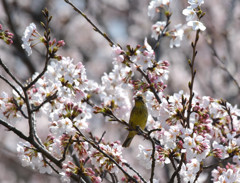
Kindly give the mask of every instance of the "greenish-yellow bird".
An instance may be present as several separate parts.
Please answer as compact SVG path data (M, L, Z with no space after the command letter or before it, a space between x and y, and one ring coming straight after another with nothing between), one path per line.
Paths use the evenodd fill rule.
M138 126L143 130L145 128L148 116L148 111L142 95L137 95L135 98L135 105L132 110L130 116L129 124L134 130ZM129 133L127 137L122 146L125 147L129 147L130 144L132 140L133 139L137 132L133 130L130 129Z

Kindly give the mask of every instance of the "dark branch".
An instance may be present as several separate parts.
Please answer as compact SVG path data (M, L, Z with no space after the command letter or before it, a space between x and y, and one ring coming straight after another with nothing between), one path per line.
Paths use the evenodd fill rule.
M27 136L26 136L20 131L13 126L11 125L7 122L1 119L0 120L0 124L4 126L10 131L14 132L17 136L27 141L29 140Z
M181 169L184 159L185 154L183 153L182 153L180 162L177 169L175 170L170 179L169 183L174 183L174 179L176 175L177 176L179 173Z

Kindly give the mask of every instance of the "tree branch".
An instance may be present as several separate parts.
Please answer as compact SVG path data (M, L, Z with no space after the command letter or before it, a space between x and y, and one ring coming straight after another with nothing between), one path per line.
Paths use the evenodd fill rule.
M7 67L2 61L0 58L0 64L5 71L18 85L23 89L24 88L20 81L11 73ZM19 96L21 96L20 94Z
M10 131L14 132L17 136L27 141L29 140L27 136L25 135L20 131L13 126L7 122L1 119L0 120L0 124L4 126Z
M181 159L181 160L179 164L177 169L175 170L170 179L169 183L174 183L174 179L176 175L177 176L179 173L181 169L184 159L185 154L183 153L182 152Z
M192 58L193 59L189 60L189 64L191 71L191 80L188 85L189 86L190 94L188 102L187 115L186 124L187 122L187 126L189 129L190 125L190 118L192 106L192 102L194 95L193 86L196 73L196 70L194 68L195 59L197 54L196 48L199 38L200 30L197 30L196 33L194 44L192 41Z
M25 98L22 96L22 94L17 90L17 88L12 84L4 77L1 74L0 77L4 81L25 101ZM1 59L0 59L1 60ZM0 62L1 62L1 61Z
M145 183L147 183L147 181L141 176L139 172L138 172L132 167L127 163L124 163L125 167L126 166L131 170L136 173L139 178Z

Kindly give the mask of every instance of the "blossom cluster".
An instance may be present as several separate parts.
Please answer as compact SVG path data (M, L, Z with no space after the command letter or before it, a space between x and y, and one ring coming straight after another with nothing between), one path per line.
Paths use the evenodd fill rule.
M139 45L134 48L127 46L127 51L122 50L119 46L113 46L113 69L109 74L105 73L102 77L102 83L99 94L104 106L109 108L120 118L127 120L129 116L129 112L131 111L131 101L130 99L132 95L131 90L134 89L133 93L149 91L151 82L151 87L155 88L157 92L163 91L166 87L166 82L168 79L168 68L169 64L168 61L155 61L155 53L151 46L148 44L147 39L145 39L143 48ZM146 77L142 77L135 79L132 77L135 76L137 71L144 72Z
M228 163L225 168L218 167L218 168L213 170L212 173L213 179L211 179L215 182L239 182L240 178L240 169L239 165L237 166L236 166L232 164Z
M198 20L201 18L202 14L200 7L204 2L204 0L188 0L188 3L191 5L187 7L187 8L182 11L183 15L187 16L186 17L187 25L191 27L194 31L199 30L203 31L207 28L203 25L203 23Z
M148 16L149 16L153 19L157 14L160 10L160 9L164 7L164 8L168 8L172 0L153 0L149 3L148 10Z
M40 73L35 73L29 83L37 78L39 79L27 90L27 95L19 88L13 92L14 96L10 97L5 93L2 94L0 107L1 109L1 119L7 120L11 123L23 117L27 117L27 107L23 97L28 97L29 102L37 116L44 115L48 116L49 130L50 134L44 143L44 147L55 157L61 159L64 153L64 149L70 142L74 148L73 153L77 155L80 159L89 157L85 154L89 146L84 142L71 142L69 137L76 135L76 129L86 131L88 128L88 120L92 117L91 108L84 101L88 94L97 93L98 87L97 83L87 79L85 68L81 62L75 63L70 57L61 57L61 60L53 59L50 62L45 73L39 78ZM33 146L27 142L25 143L19 143L17 150L21 161L24 166L31 166L32 168L39 169L40 173L50 173L53 171L46 162L41 153L36 150ZM24 47L31 54L32 35L33 37L37 31L34 24L30 24L26 29L23 37ZM70 181L70 175L75 168L74 165L71 169L67 168L63 169L62 178ZM67 153L64 163L68 163L72 161L71 154ZM55 44L59 47L62 47L61 41ZM54 41L49 43L52 45L57 41ZM89 174L92 174L89 168Z
M159 141L162 147L158 149L155 153L159 153L158 157L161 157L161 163L168 164L170 159L173 157L179 159L181 154L184 154L185 163L183 163L180 173L184 178L184 182L194 182L197 174L200 170L200 166L208 157L212 156L219 159L224 159L229 158L235 155L234 159L239 162L238 154L240 149L240 138L235 134L239 134L240 130L240 120L238 119L240 115L240 110L223 101L209 97L201 97L197 95L194 97L191 105L192 111L189 117L189 124L186 124L187 114L186 110L189 106L189 95L182 92L166 97L162 95L162 103L157 106L157 101L150 99L154 96L149 92L147 95L149 113L154 117L149 121L148 130L160 129L152 132L152 136ZM143 158L145 163L149 161L148 168L150 165L151 155L152 151L148 148L145 148L141 145L139 145L139 157Z
M17 146L17 148L18 156L22 163L22 166L26 167L27 166L31 166L32 168L33 169L37 169L41 174L46 173L51 174L52 172L52 168L47 164L42 155L42 154L37 151L30 143L26 142L19 142Z
M116 57L114 57L114 63L115 63L111 72L107 74L105 72L101 79L101 81L102 81L99 94L104 107L108 107L109 108L119 117L126 120L127 119L129 115L129 111L131 110L130 93L130 92L132 88L131 84L129 84L128 77L132 75L131 68L125 66L115 60L120 59L121 55L116 55ZM114 54L116 50L116 49L120 49L116 47L114 47Z
M137 80L133 80L133 76L140 70L145 73L148 80L152 83L156 91L162 91L166 87L164 83L168 80L168 61L162 61L156 62L154 51L145 39L144 47L137 46L133 52L129 46L127 51L123 51L120 47L113 46L113 70L108 74L105 73L102 79L102 85L99 85L93 81L87 79L85 68L81 62L75 64L72 58L62 56L60 60L55 59L51 59L46 71L40 78L39 73L35 73L30 81L38 79L27 91L29 102L38 116L43 115L48 115L49 130L50 134L44 143L45 148L56 158L61 159L65 153L64 167L61 172L62 180L68 182L70 176L77 168L73 165L68 163L72 162L71 153L66 153L65 149L70 143L73 147L73 153L83 162L89 157L92 165L97 169L99 173L105 170L112 172L117 172L118 168L114 163L95 148L91 147L89 152L89 145L83 139L79 140L80 136L77 130L88 132L88 123L92 116L92 109L85 101L91 93L98 95L103 102L103 105L111 108L115 115L119 117L127 120L131 106L130 98L132 89L139 90L143 92L149 91L149 84L144 76ZM11 121L17 116L20 117L27 113L27 108L22 96L25 96L22 89L18 89L19 92L14 91L14 96L10 99L6 94L1 101L6 101L1 105L4 117ZM111 157L113 157L116 162L122 166L125 161L122 157L122 146L118 143L108 144L100 143L99 148ZM37 31L33 23L26 30L23 37L24 45L29 44L25 48L30 54L31 50L32 38ZM24 165L30 165L28 161L31 157L29 152L21 149L28 147L19 145L18 151L20 159ZM37 158L41 160L32 162L32 167L37 167L34 162L38 162L43 159ZM91 175L96 180L98 176ZM34 152L34 147L29 149ZM125 95L129 92L129 98Z
M142 165L147 169L151 169L152 163L152 149L150 148L146 148L141 145L139 145L139 154L137 155L137 159L139 160L141 165ZM163 167L165 167L163 166L170 163L169 157L168 159L169 152L163 148L159 145L157 147L156 145L156 150L154 156L155 159L158 166Z
M167 36L171 37L170 44L170 48L176 47L180 47L184 36L184 33L190 26L194 31L199 30L204 31L206 28L200 20L200 19L203 15L202 11L201 11L200 7L204 2L204 0L188 0L189 6L181 12L186 16L186 18L187 24L185 25L179 24L174 26L173 30L168 30L168 27L170 23L169 20L171 14L169 11L169 7L172 1L168 0L164 1L165 0L153 0L149 3L148 10L148 14L151 18L155 17L157 13L161 12L163 10L166 17L166 20L162 21L158 21L152 25L152 37L156 40L163 36Z
M16 104L16 99L15 99L11 96L9 96L6 92L2 92L0 99L0 111L1 109L0 118L2 119L10 122L13 123L15 122L22 117L21 113L19 112L18 107ZM23 102L20 98L21 102Z
M46 46L47 44L48 48L48 51L51 58L56 58L54 59L60 60L62 59L61 56L56 55L56 54L59 49L60 48L65 45L65 42L62 40L56 41L56 39L52 40L47 43L47 38L41 35L37 30L37 28L35 24L33 23L31 23L25 30L24 34L22 38L23 44L22 42L22 46L23 50L24 48L27 53L29 57L32 53L32 48L37 45L37 44L42 43Z
M86 91L93 92L97 91L97 84L87 80L84 66L80 63L74 64L72 59L63 57L61 61L52 60L45 73L28 91L29 102L33 107L34 110L44 103L44 105L36 111L36 116L47 115L48 117L49 130L50 134L44 143L46 149L55 157L61 159L64 153L64 149L69 142L73 145L74 149L73 153L77 155L80 159L88 156L83 154L88 150L88 145L82 141L78 143L69 141L70 137L76 135L76 128L85 131L88 129L88 120L92 117L91 110L83 100L87 95ZM31 147L19 145L18 151L20 159L24 165L28 166L37 167L40 171L44 173L43 169L48 167L48 165L40 162L46 162L40 157L41 153L37 152ZM26 107L18 93L15 93L15 96L10 100L6 98L0 101L9 101L2 105L1 105L4 117L11 121L15 118L23 115L18 110L17 115L10 116L8 113L9 109L16 111L13 107L6 107L11 105L17 108L16 105L21 106L23 113L26 113ZM66 168L62 175L66 179L70 181L71 172L74 170ZM64 162L68 163L72 161L71 154L67 154ZM50 97L56 95L56 99L46 103L45 102ZM33 80L38 76L38 72L33 76ZM33 158L38 159L33 162Z

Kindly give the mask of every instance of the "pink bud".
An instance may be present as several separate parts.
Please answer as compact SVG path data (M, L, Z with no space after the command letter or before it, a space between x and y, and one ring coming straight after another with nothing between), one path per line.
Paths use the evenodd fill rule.
M56 46L59 47L61 47L65 45L65 44L64 40L59 40L61 41L58 41Z

